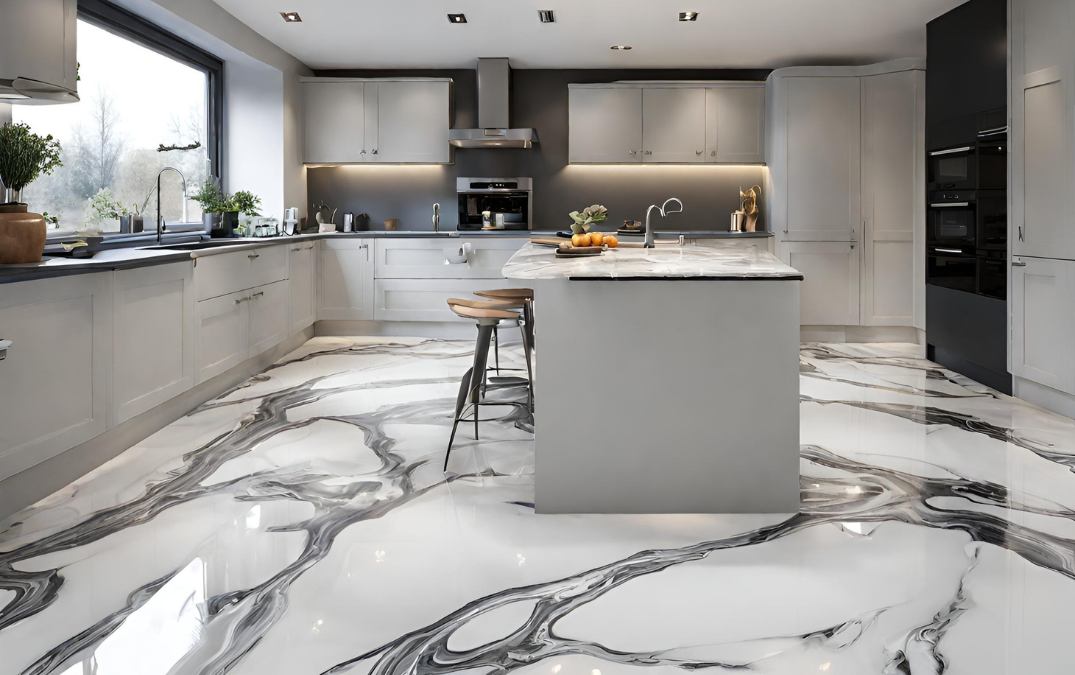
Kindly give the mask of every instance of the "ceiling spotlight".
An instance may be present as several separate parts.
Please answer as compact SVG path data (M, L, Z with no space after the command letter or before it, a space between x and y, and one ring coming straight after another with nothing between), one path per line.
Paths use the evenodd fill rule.
M692 22L698 20L698 12L694 11L683 11L678 13L678 17L680 22Z
M611 50L622 51L628 51L632 49L632 45L617 44L610 47Z
M538 10L539 19L543 23L551 23L555 22L555 16L553 10Z
M288 11L284 12L279 12L284 21L288 23L293 23L302 22L302 19L299 13L294 11Z
M462 24L467 23L467 19L465 14L461 13L448 13L447 16L450 23L457 24Z

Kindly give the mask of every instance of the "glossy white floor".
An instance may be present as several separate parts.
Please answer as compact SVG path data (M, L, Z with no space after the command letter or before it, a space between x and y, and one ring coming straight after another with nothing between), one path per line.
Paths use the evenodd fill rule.
M244 386L194 412L61 492L0 524L0 672L84 674L231 673L479 673L664 675L683 672L834 673L1071 674L1075 663L1069 641L1075 624L1075 423L1026 406L910 356L909 347L812 345L802 349L802 512L791 516L537 516L531 511L533 453L522 408L499 408L505 422L483 424L480 444L463 427L446 477L441 471L458 377L466 368L469 344L456 342L317 339Z

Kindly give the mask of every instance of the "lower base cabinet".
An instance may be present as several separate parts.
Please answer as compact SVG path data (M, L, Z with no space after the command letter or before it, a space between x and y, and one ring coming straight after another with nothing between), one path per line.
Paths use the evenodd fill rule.
M292 332L299 332L313 325L317 319L317 264L318 246L317 241L290 247L290 271L289 275L290 293L290 326Z
M1011 314L1011 371L1013 375L1075 396L1075 352L1069 347L1075 331L1075 261L1023 257L1014 259L1012 268L1010 308Z
M852 326L860 324L860 246L850 242L782 242L779 246L780 257L790 265L804 274L804 280L801 285L801 324L813 326Z
M255 356L270 349L286 340L289 334L289 281L280 281L250 291L247 303L249 315L249 356Z
M6 358L0 362L0 479L4 479L53 457L105 431L108 426L111 368L110 363L113 332L111 274L88 274L4 285L0 298L0 339L13 341Z
M115 271L114 276L114 318L112 368L112 422L119 424L190 389L194 383L194 302L193 267L190 262Z
M371 250L373 239L346 239L333 241L320 241L318 303L317 318L321 320L372 320L374 316L374 264Z
M197 302L197 383L204 382L283 342L288 337L289 323L289 281L280 281L271 284Z

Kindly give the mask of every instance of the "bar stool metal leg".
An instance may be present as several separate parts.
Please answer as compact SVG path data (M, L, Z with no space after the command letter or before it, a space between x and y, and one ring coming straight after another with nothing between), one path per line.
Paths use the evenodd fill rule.
M475 440L479 440L479 433L480 403L483 378L476 374L484 374L487 366L489 346L494 326L498 323L498 320L480 319L478 327L478 337L476 343L473 364L470 370L464 375L457 398L455 418L445 458L444 468L446 472L451 449L459 422L464 418L463 412L467 407L467 400L469 399L474 421Z

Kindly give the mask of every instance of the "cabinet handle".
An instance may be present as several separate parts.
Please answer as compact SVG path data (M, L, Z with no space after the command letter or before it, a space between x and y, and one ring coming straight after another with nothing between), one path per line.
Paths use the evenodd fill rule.
M251 299L256 298L263 296L264 296L264 291L259 291L252 294Z
M716 150L712 150L710 153L710 156L715 157L717 156L717 152Z
M638 154L636 150L628 150L629 155L634 156L635 156Z
M359 153L362 155L366 155L367 153L368 152L364 149Z
M305 249L302 247L294 247L290 249L293 252L298 252Z
M234 303L237 305L249 300L250 300L250 297L241 297L243 298L239 298L235 299Z
M643 153L644 155L649 156L653 154L654 153L650 150L644 150Z
M378 154L378 151L375 147L372 151L373 156Z
M697 156L701 156L704 154L704 150L697 150L696 153Z
M260 257L260 254L254 253L250 253L247 257L252 260Z
M1018 237L1019 241L1025 241L1024 233L1024 229L1022 225L1018 226Z
M1013 267L1026 267L1027 265L1028 264L1024 261L1018 260L1013 260L1011 264L1012 264Z

